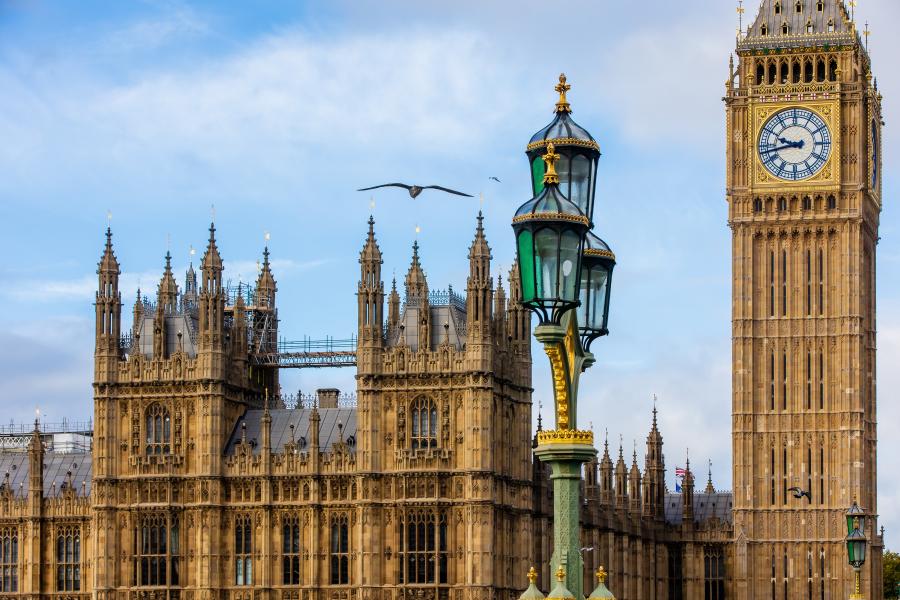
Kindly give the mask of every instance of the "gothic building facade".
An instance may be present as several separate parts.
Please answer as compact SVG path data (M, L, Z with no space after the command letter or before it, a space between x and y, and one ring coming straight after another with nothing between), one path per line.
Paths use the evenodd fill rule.
M402 300L395 281L386 295L372 219L360 258L356 397L322 389L314 399L279 397L277 366L271 362L277 330L276 286L266 249L255 286L228 289L213 227L198 276L191 267L180 290L167 257L154 303L139 292L129 332L123 331L119 271L109 231L97 274L94 438L90 452L78 454L54 450L36 427L26 450L0 452L0 466L7 474L0 493L0 596L31 598L302 600L517 598L529 566L543 568L541 584L548 587L552 501L547 471L532 456L530 314L520 305L516 266L508 275L506 288L491 272L491 255L480 216L470 251L466 295L430 290L415 244ZM621 446L615 464L607 451L587 469L584 488L586 564L608 566L620 598L701 598L705 587L724 588L730 497L711 488L695 495L690 475L682 495L666 494L662 442L654 411L643 471L635 454L627 467Z
M123 325L118 263L109 230L98 271L94 373L94 416L90 450L73 452L36 429L15 448L0 451L0 598L82 600L514 600L525 587L525 573L534 564L542 590L551 588L552 496L547 469L533 456L531 318L521 304L516 266L502 279L491 271L491 255L480 215L469 254L466 293L430 290L416 243L403 288L384 289L381 252L371 218L359 262L355 395L323 389L313 398L280 396L278 368L295 356L278 351L277 287L266 248L255 285L228 287L213 226L199 273L190 268L180 289L167 258L154 300L138 293L128 330ZM729 222L733 232L733 428L735 493L697 488L688 462L680 494L666 490L663 441L653 409L643 460L608 448L585 468L582 504L585 590L593 587L589 574L602 564L610 574L608 585L620 600L833 600L850 594L851 575L843 549L842 514L854 499L876 515L874 269L881 196L880 102L867 53L847 10L839 0L763 0L760 14L738 40L738 59L726 88ZM862 578L866 598L880 599L880 538L874 518L866 533L873 548ZM794 499L791 487L808 493Z

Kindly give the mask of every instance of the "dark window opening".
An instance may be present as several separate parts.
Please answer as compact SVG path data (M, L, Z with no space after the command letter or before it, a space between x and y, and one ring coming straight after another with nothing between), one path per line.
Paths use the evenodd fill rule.
M253 581L252 544L252 521L251 516L240 516L235 519L235 584L239 586L252 585Z
M332 518L331 525L330 581L332 585L346 585L350 583L349 578L349 559L350 555L349 546L349 533L348 516L344 514Z
M404 515L400 524L399 577L401 584L446 584L448 580L447 574L448 548L446 515L442 512L431 510L411 510Z
M282 529L282 581L283 585L300 585L300 561L301 555L299 518L294 516L284 518Z
M180 544L178 516L161 513L143 516L135 536L135 576L136 584L140 586L179 586L179 552Z
M18 592L18 540L17 529L13 527L0 528L0 592Z

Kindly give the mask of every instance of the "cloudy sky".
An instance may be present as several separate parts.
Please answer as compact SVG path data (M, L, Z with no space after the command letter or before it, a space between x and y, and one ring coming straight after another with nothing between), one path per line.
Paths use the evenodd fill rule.
M158 281L167 244L180 271L187 267L190 247L204 248L212 204L229 279L253 278L265 231L270 231L284 337L348 337L355 332L357 264L371 201L354 189L391 180L444 185L483 195L486 226L496 266L508 270L514 256L509 216L530 195L524 147L532 133L550 121L558 72L568 74L575 118L598 139L602 147L596 226L617 253L610 337L594 344L599 361L581 382L581 419L616 444L643 446L656 393L670 476L689 450L696 472L711 458L716 487L730 489L730 249L724 186L724 83L737 19L729 0L616 2L605 0L423 3L411 1L233 2L154 0L132 2L0 0L0 390L4 420L27 421L38 404L49 420L90 418L94 274L110 209L127 308L138 286L153 291ZM886 57L900 55L900 43L877 25L900 22L900 6L894 0L864 0L857 20L874 23L870 49L885 101L885 201L879 250L879 420L881 425L879 509L891 543L900 528L900 440L884 429L900 420L894 392L900 385L900 234L895 203L900 145L894 124L900 84ZM380 191L374 209L387 277L406 274L416 224L430 286L463 288L478 201L427 193L414 202L399 191ZM352 370L288 372L285 391L354 386ZM549 405L548 369L537 353L535 398Z

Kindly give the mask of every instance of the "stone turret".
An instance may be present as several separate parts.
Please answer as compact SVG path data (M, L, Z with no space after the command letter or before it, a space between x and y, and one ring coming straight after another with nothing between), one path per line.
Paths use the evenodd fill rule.
M609 452L608 443L608 439L604 440L604 450L599 469L600 473L600 479L599 479L601 503L607 507L612 506L614 499L613 464Z
M359 258L360 270L360 280L358 286L358 327L359 343L361 348L372 349L383 347L383 322L384 286L381 277L382 254L376 240L374 230L374 219L370 217L368 223L368 234ZM374 365L360 365L364 372L368 372Z
M426 350L430 348L431 330L431 315L429 299L429 292L426 278L419 259L419 247L416 240L413 245L413 254L410 266L405 281L406 300L407 306L417 308L416 332L417 346L419 350Z
M177 308L178 290L171 267L171 253L166 251L164 272L159 284L157 294L157 304L153 326L154 335L153 344L153 354L156 359L167 359L168 347L168 333L166 325L166 317L175 313Z
M654 398L654 404L651 429L647 437L646 447L645 468L643 486L643 515L659 521L664 520L665 500L665 467L663 451L663 440L658 428L657 417L657 411Z
M619 453L615 468L615 489L616 507L620 509L628 509L628 472L624 458L622 445L620 440Z
M199 310L200 352L208 352L215 349L221 351L221 345L223 341L225 297L225 291L222 286L222 273L224 269L223 263L216 244L215 235L215 225L211 223L209 231L209 239L207 249L204 255L201 267L202 275L202 285L200 293Z
M692 526L694 518L693 506L694 490L694 477L691 471L689 458L686 462L685 474L682 485L682 524L685 526Z
M112 381L115 377L119 355L119 342L121 327L121 295L118 288L120 269L113 250L111 229L107 227L105 248L97 269L98 287L95 299L96 324L95 329L95 381Z
M477 218L477 224L475 237L469 251L469 266L470 270L467 282L467 300L466 304L467 324L467 341L470 346L474 344L490 343L492 314L492 282L490 271L491 252L484 234L483 223L483 216L480 211Z
M629 474L629 511L633 514L641 514L642 506L641 474L638 465L636 449L636 443L633 453L633 459Z

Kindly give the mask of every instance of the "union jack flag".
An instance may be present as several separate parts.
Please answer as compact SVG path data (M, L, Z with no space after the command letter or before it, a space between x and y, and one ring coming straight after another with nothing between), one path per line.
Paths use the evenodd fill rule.
M675 470L675 476L678 477L685 477L686 473L685 469L680 467L676 467Z

